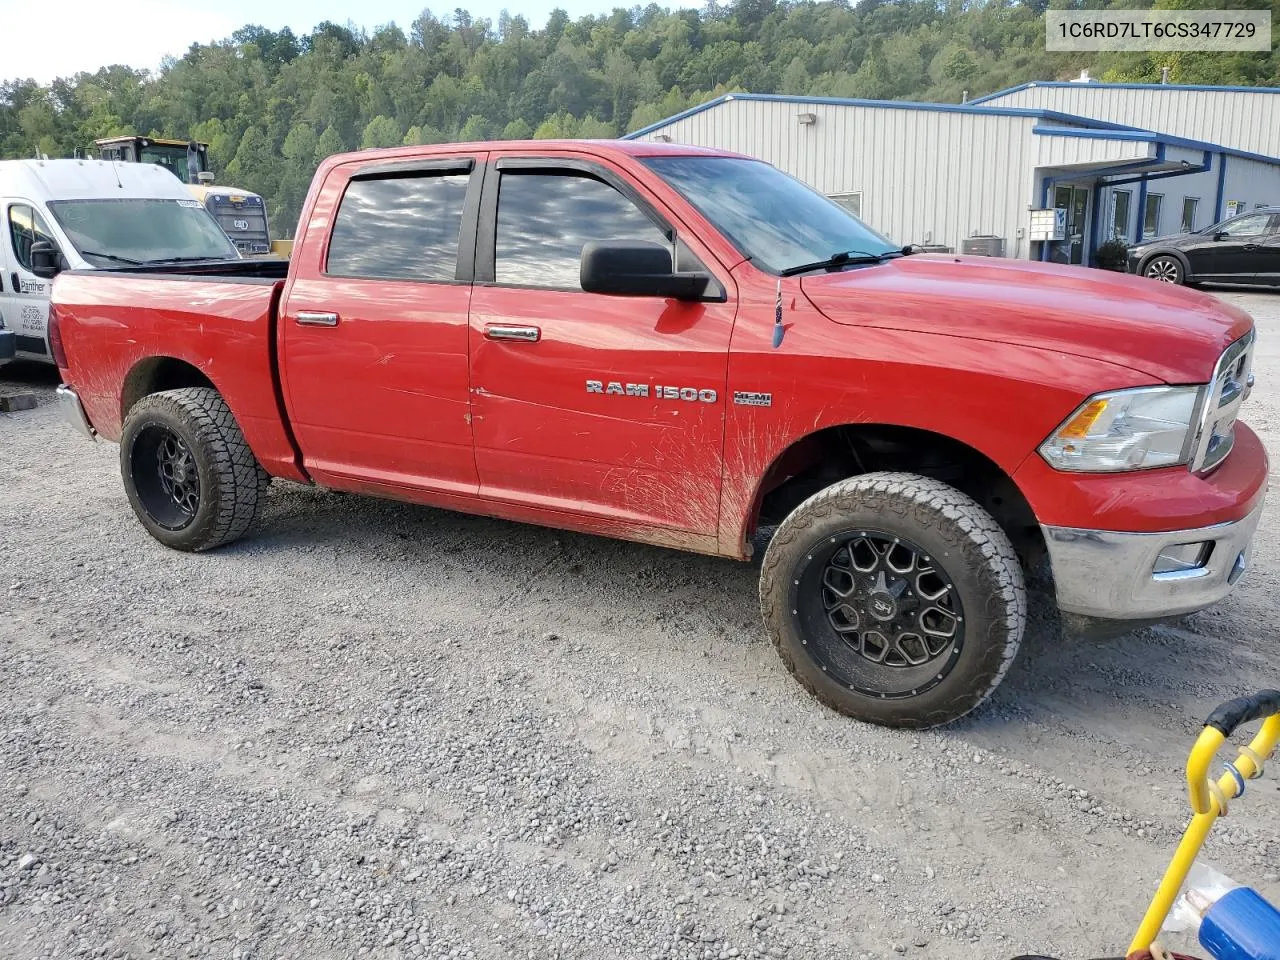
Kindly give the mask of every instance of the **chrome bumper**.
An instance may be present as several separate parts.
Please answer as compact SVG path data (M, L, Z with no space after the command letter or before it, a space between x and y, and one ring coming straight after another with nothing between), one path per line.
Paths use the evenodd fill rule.
M79 432L91 441L96 439L97 434L88 419L76 391L63 383L56 388L56 395L65 419Z
M1202 528L1160 533L1135 533L1042 526L1055 580L1058 605L1065 612L1106 619L1153 619L1196 611L1219 601L1228 594L1244 572L1249 559L1250 544L1262 511L1262 503L1241 520ZM1202 541L1213 542L1211 553L1201 568L1154 574L1157 556L1168 547Z

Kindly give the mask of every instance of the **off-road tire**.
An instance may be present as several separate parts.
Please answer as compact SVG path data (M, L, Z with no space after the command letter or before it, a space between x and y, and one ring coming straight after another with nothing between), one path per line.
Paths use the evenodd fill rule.
M193 552L209 550L239 539L253 523L271 477L260 467L228 405L215 389L204 387L188 387L156 393L143 398L130 409L123 425L120 447L120 466L125 489L134 512L151 535L170 548ZM183 441L190 452L199 481L200 497L193 519L181 529L169 529L157 521L144 505L131 466L131 452L141 433L151 426L168 430Z
M1015 658L1026 622L1026 591L1022 569L1010 540L992 517L968 496L940 481L909 473L876 472L840 481L810 497L784 520L765 553L759 591L765 625L782 660L798 681L822 703L850 717L887 726L924 728L952 722L980 705L998 686ZM952 579L966 614L961 648L945 677L919 695L883 699L850 689L823 671L806 646L795 608L798 571L824 543L859 529L872 529L909 540L930 552Z

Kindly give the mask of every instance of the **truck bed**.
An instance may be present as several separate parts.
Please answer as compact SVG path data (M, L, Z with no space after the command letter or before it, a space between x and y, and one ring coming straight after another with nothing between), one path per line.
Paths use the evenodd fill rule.
M294 448L285 425L274 361L276 309L283 286L287 261L245 260L205 264L65 272L56 278L51 302L67 359L68 381L76 388L93 427L106 439L119 440L124 412L136 397L161 389L208 381L227 399L250 444L267 470L277 475L300 478Z

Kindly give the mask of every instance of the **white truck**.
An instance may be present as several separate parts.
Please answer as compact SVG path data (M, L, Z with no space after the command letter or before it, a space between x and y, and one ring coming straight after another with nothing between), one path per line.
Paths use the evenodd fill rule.
M61 269L89 269L239 258L238 251L205 208L169 170L157 165L82 159L0 161L0 329L13 334L14 358L53 363L47 336L47 319L52 280L38 273L37 261L53 252ZM0 362L5 361L4 343L0 343Z

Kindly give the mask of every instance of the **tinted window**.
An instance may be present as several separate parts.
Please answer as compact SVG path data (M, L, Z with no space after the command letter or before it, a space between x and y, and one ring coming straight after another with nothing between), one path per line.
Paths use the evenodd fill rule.
M1246 216L1223 225L1218 229L1230 236L1251 236L1260 235L1266 232L1269 216L1264 214Z
M332 230L326 271L333 275L428 281L455 280L461 220L470 174L448 174L351 181L344 195Z
M764 162L742 158L716 157L659 157L645 161L758 267L775 272L828 258L836 253L851 252L869 255L897 252L898 248L838 204Z
M634 204L607 183L585 176L569 175L505 173L501 180L497 216L495 280L504 284L580 289L580 257L583 246L590 240L643 240L670 245L666 234Z
M57 245L41 215L30 206L23 204L15 204L10 206L8 215L10 235L17 263L29 271L31 267L30 250L33 243L37 241L45 241L51 243L56 249Z

